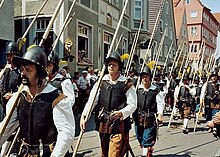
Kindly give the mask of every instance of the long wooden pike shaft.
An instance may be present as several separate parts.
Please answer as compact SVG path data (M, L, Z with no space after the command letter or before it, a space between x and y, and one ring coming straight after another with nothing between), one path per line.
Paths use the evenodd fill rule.
M5 0L2 0L0 4L0 9L1 9Z
M65 21L60 32L58 36L54 42L52 47L52 51L54 51L57 45L62 34L64 30L71 21L72 20L74 15L75 15L75 11L72 16L67 20Z
M64 1L65 0L60 0L57 6L51 19L49 23L43 36L40 42L39 46L41 46L43 43L47 38L51 29L54 22L57 16L62 5Z
M134 46L129 57L129 62L127 64L125 73L127 78L128 74L133 58L134 54L137 44L140 33L141 28L143 21L142 19L139 25L139 28L135 39L134 42Z
M120 36L120 37L115 48L115 51L117 51L120 43L122 40L122 38L124 34L124 31Z
M34 18L29 25L22 37L23 40L27 35L31 27L32 27L40 13L48 1L49 0L45 0L44 2L36 14Z

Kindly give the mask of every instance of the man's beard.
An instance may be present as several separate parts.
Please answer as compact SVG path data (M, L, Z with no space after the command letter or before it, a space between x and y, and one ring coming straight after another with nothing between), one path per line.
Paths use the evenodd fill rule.
M25 85L30 86L31 84L28 77L24 75L22 77L22 84Z

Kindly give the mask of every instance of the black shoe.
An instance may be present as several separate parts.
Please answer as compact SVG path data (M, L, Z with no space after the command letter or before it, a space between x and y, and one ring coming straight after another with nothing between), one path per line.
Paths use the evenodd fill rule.
M180 118L177 116L173 116L174 121L175 120L178 120Z
M184 134L188 134L189 130L185 128L184 127L183 132Z

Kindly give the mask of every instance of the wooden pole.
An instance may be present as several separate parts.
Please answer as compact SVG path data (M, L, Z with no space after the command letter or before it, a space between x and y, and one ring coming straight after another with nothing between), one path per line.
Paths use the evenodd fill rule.
M100 87L102 79L103 78L106 67L105 64L104 64L101 71L99 78L97 82L97 87L96 85L97 89L96 87L95 92L92 96L92 100L94 100L88 103L90 103L90 107L87 114L85 118L85 121L88 121L90 114L92 111L93 106L95 101L95 99L98 93L98 90ZM116 28L116 30L111 43L110 47L108 51L107 58L109 57L112 51L114 43L116 39L118 32L119 29L125 12L125 10L129 0L126 0L121 14L120 19L119 18L118 24ZM83 133L83 131L81 130L75 147L74 150L72 157L75 157L81 141Z
M60 0L57 6L51 19L48 25L42 38L39 44L40 47L47 38L54 22L57 16L62 5L64 1L65 0Z
M120 36L120 37L115 48L115 50L116 52L118 48L124 34L124 31Z
M173 40L170 46L169 50L164 63L163 70L163 72L166 67L167 62L171 51L173 44Z
M135 43L134 41L136 40L138 32L136 32L135 35L135 37L132 44L131 51L130 52L128 61L126 65L125 71L125 75L127 70L128 72L128 69L129 63L131 59L131 55L133 51Z
M44 2L36 14L34 18L29 25L22 37L23 40L27 35L31 27L32 27L40 13L48 1L49 0L45 0Z
M141 28L143 21L142 19L139 25L139 28L135 39L133 43L134 43L134 46L129 57L129 61L126 66L126 71L125 72L127 78L129 71L133 58L134 54L134 53L136 49L137 44L140 33Z
M154 26L151 36L150 41L148 45L148 47L144 57L144 61L141 67L140 72L140 74L143 70L144 69L146 60L149 56L148 56L150 52L151 45L153 40L156 29L158 25L158 22L160 18L160 16L162 12L165 0L163 0L161 3L161 5L158 13L157 16ZM136 90L138 89L140 82L140 75L137 80Z
M164 41L167 30L167 26L166 28L161 39L157 52L155 59L155 63L156 61L154 68L153 67L154 71L153 69L153 75L152 80L154 80L154 77L156 73L156 69L158 64L159 58L161 51Z
M0 10L2 8L4 1L5 0L2 0L0 4Z
M60 32L58 36L54 42L52 46L52 51L54 51L57 45L62 34L64 30L71 21L72 20L74 15L75 15L75 11L72 16L68 19L66 17L67 21L66 19L65 21Z

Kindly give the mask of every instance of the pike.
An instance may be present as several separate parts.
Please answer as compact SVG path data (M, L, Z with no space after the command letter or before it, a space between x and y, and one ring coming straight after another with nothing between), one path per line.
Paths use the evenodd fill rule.
M0 4L0 9L1 9L5 0L2 0Z
M176 51L175 57L172 64L171 69L169 75L168 76L169 79L171 77L171 74L174 68L174 66L176 62L176 60L179 53L179 55L181 54L179 52L180 51L180 47L181 47L181 50L184 45L182 42L181 44L180 43ZM182 46L182 47L181 47Z
M156 69L158 64L159 58L161 51L164 41L167 30L167 26L165 30L163 33L159 46L156 54L157 54L155 58L156 64L153 69L155 69L153 71L153 75L152 80L154 80L154 77L156 73Z
M135 43L134 41L135 41L137 36L138 32L136 32L135 35L133 43L132 42L132 47L131 48L129 57L128 62L126 65L125 74L128 69L128 66L131 58L131 54L133 51Z
M202 56L199 64L198 70L196 71L195 72L193 76L192 82L194 82L194 81L196 74L197 71L201 72L202 70L204 57L205 49L205 44L206 43L202 42L204 45L201 45L201 47L199 51L200 51L199 56L203 48ZM200 56L196 57L199 58L199 57Z
M47 38L54 22L57 16L62 5L64 1L65 0L60 0L57 6L51 19L45 31L45 33L44 33L42 38L39 44L39 46L42 46L43 43Z
M163 0L161 3L159 11L157 15L156 21L155 21L153 30L151 36L147 49L147 50L144 57L144 62L141 67L140 72L140 74L143 70L145 65L145 62L149 56L150 49L152 45L151 45L153 40L156 29L158 25L158 22L160 18L160 16L162 12L165 1L166 0ZM140 75L137 80L136 90L138 89L140 82Z
M21 93L22 89L23 91L24 86L25 85L21 84L18 89L18 90L15 95L15 98L12 103L13 104L11 108L10 107L9 112L4 119L2 123L2 125L0 129L0 142L1 140L5 140L7 139L2 139L3 136L6 128L15 109L15 107L17 107L18 98L20 97ZM43 40L44 40L48 37L50 29L51 29L53 23L64 0L60 0L60 1L57 7L52 19L51 19L49 24L43 36L44 38L42 39L40 44L38 45L41 46L43 42ZM11 132L15 131L18 126L14 128L9 131Z
M49 0L45 0L43 4L42 4L40 8L36 14L34 18L31 22L30 24L23 35L22 38L23 39L26 37L29 31L35 22L40 13L48 1Z
M178 57L176 61L176 63L174 67L175 69L178 65L178 63L180 59L182 51L183 51L184 45L185 44L183 44Z
M163 68L163 73L164 71L164 70L166 67L167 62L171 51L173 44L173 40L172 42L169 49L168 53L165 60Z
M115 50L116 52L118 48L124 34L124 31L120 36L120 37L117 44L115 48Z
M92 109L94 105L95 99L98 93L98 89L99 89L101 85L102 79L103 78L106 67L106 65L104 64L101 71L99 78L97 82L97 84L95 92L92 96L92 100L90 103L89 101L90 105L90 106L85 118L85 122L86 121L88 120L90 115L92 111ZM125 10L129 0L126 0L120 17L118 23L117 27L116 28L115 33L112 40L110 47L108 51L107 58L111 55L111 52L113 48L114 43L116 39L118 32L119 29L125 12ZM72 157L75 157L81 141L83 135L83 131L81 130L75 147L74 150ZM131 154L132 154L133 157L134 155L131 149L129 149ZM128 147L130 146L128 143Z
M128 64L127 62L125 73L127 78L128 74L133 58L134 54L137 44L140 33L141 28L143 21L142 19L141 22L140 21L138 32L136 32L136 34L133 44L132 43L133 49L131 49L131 55L130 53Z
M194 55L194 62L196 57L197 61L199 57L204 43L204 41L202 41L201 46L199 50L199 51L195 57ZM197 64L198 64L198 65L197 65L198 69L196 70L196 68L192 68L195 69L195 72L193 77L194 79L196 71L198 71L199 70L199 66L198 68L199 62L199 60L196 64ZM192 65L195 65L195 62L194 64ZM192 69L192 71L193 71L193 70Z
M56 47L56 45L57 45L62 34L64 30L71 21L73 18L75 14L75 12L70 16L71 13L75 4L76 0L74 0L72 3L72 4L67 14L61 30L59 33L58 37L57 37L52 46L52 51L54 51Z

